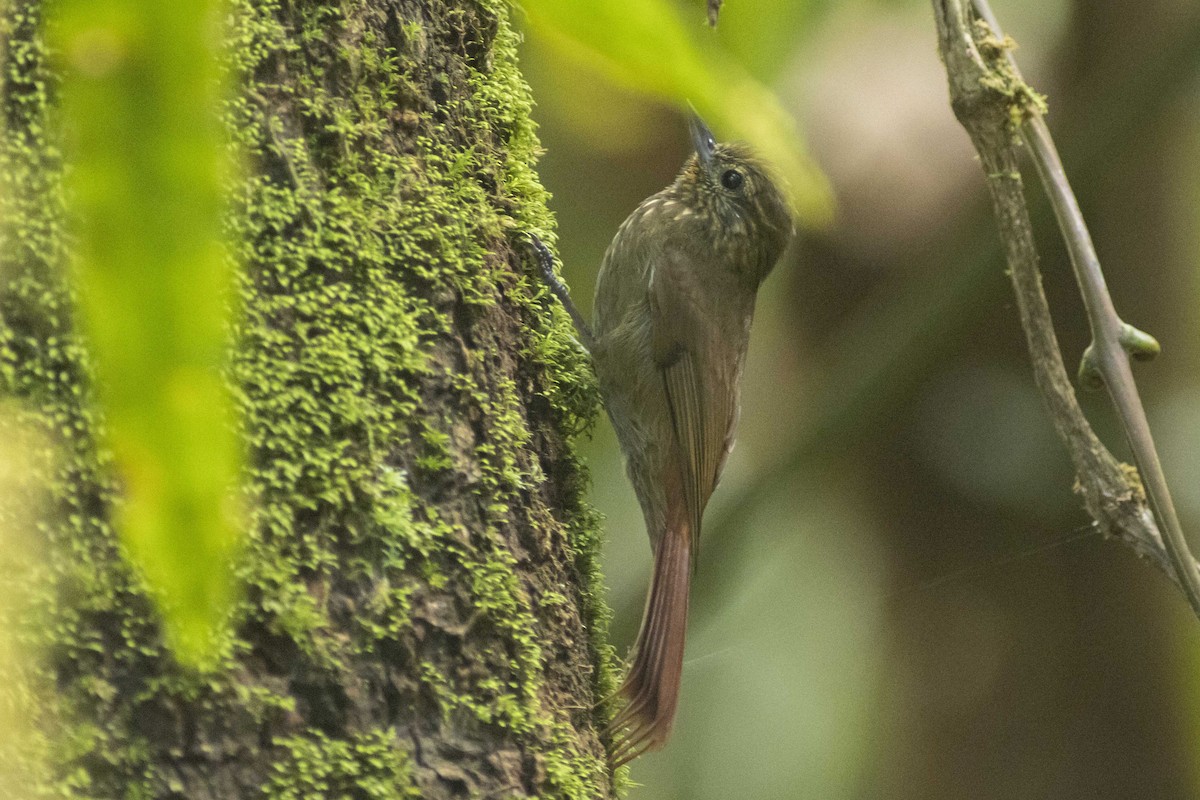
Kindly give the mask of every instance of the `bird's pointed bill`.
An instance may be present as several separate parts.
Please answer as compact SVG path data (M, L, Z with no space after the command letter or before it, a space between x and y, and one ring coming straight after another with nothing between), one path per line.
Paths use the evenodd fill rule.
M689 106L689 127L694 148L702 163L706 166L710 163L716 147L715 138L707 125L694 109Z

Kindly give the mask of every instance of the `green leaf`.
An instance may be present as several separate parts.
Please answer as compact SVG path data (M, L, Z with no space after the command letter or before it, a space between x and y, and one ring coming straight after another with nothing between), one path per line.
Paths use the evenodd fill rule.
M63 122L68 151L69 202L77 236L75 246L82 326L94 356L97 387L123 490L117 523L127 550L162 607L167 637L183 662L199 664L233 599L231 562L239 536L234 504L241 454L222 377L230 273L221 241L224 178L227 167L218 112L222 89L217 54L221 10L218 3L169 0L61 0L51 26L63 72Z
M798 48L817 27L816 23L832 5L831 0L731 0L723 10L715 36L724 47L759 80L770 82L778 78ZM686 5L694 5L690 0L685 0Z
M690 101L722 139L742 138L750 143L779 170L788 183L801 222L813 227L828 223L832 213L831 191L825 177L807 154L794 121L770 89L763 85L713 37L700 13L691 25L683 23L675 6L667 0L522 0L532 31L564 55L587 63L619 84L682 105ZM726 25L738 7L729 3L722 13L721 25Z

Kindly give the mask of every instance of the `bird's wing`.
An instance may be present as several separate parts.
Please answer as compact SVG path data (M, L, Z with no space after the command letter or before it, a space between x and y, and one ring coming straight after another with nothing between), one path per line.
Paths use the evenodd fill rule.
M684 498L694 537L698 539L702 513L716 483L734 416L734 387L726 385L732 375L715 358L712 326L703 319L691 301L679 291L677 287L689 285L686 280L668 280L671 269L691 269L690 265L669 258L657 266L649 284L653 355L662 378L678 449ZM699 548L693 547L693 557Z

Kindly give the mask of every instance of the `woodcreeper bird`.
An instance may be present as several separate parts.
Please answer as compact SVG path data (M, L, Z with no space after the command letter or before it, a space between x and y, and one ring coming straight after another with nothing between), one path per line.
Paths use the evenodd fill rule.
M537 237L532 238L543 276L574 321L580 340L593 356L604 404L618 436L629 476L641 506L654 557L652 578L630 669L618 693L625 701L608 728L614 767L665 745L674 721L682 673L690 583L696 559L703 512L733 445L739 409L739 390L757 292L794 234L791 208L773 173L742 143L717 143L706 124L693 112L689 124L695 151L671 185L647 199L621 224L603 260L596 286L593 328L589 328L554 272L552 255Z

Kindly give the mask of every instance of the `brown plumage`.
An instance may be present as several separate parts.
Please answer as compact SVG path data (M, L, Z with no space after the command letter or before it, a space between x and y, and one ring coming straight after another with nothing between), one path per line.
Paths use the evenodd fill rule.
M673 725L681 682L690 581L697 555L702 515L732 445L739 406L739 388L757 290L782 253L793 232L789 205L767 168L742 144L717 144L703 122L693 116L692 135L696 151L673 184L644 201L621 226L607 252L597 280L594 330L588 330L553 273L548 252L535 240L550 287L566 305L594 359L606 408L615 428L646 523L654 556L654 571L630 669L618 693L624 702L607 729L612 738L611 761L617 766L666 743Z

